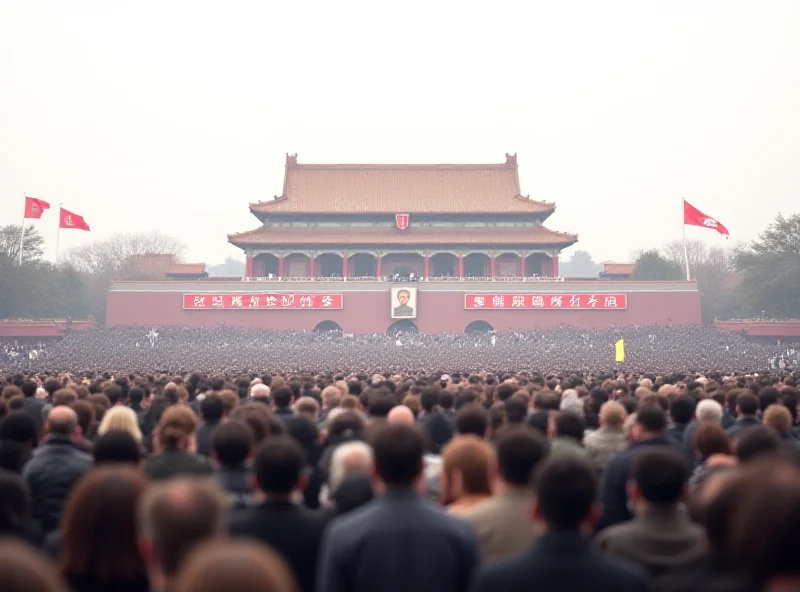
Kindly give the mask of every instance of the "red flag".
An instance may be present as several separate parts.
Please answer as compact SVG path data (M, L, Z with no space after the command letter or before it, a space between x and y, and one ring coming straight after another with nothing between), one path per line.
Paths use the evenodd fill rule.
M73 213L61 207L60 212L60 221L59 228L68 229L76 229L90 231L90 227L85 221L82 216Z
M50 209L50 204L43 200L27 196L25 196L25 208L24 219L40 219L45 210Z
M727 237L729 233L726 227L714 218L708 216L684 200L684 225L690 225L699 226L715 230L721 234Z

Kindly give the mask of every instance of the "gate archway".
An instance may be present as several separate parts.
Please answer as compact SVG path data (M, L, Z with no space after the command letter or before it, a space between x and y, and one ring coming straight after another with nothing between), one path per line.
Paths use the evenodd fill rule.
M488 332L493 331L493 327L487 322L482 320L471 321L465 328L465 333L484 333Z
M314 328L314 332L343 332L341 327L338 323L329 320L325 320L317 324Z
M419 333L418 329L415 323L406 319L396 321L389 326L387 333L391 335L400 332L410 332Z

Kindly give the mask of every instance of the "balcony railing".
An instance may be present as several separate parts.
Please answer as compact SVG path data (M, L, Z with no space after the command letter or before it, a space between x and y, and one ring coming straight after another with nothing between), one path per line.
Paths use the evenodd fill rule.
M430 282L450 282L454 283L465 282L504 282L508 283L531 282L563 282L565 277L544 277L540 276L520 277L466 277L460 278L447 276L426 278L403 276L364 276L341 278L343 277L271 277L242 277L243 282L261 282L265 281L294 283L303 282L375 282L398 283L417 282L421 283Z

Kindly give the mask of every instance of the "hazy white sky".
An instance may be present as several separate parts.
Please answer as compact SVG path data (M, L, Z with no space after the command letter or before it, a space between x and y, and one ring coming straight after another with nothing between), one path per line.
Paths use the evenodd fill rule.
M0 221L20 223L25 192L83 214L94 231L61 233L62 250L124 231L156 229L182 238L188 246L187 259L215 263L240 252L226 243L226 234L256 227L247 204L281 193L285 152L297 152L302 162L502 162L506 152L518 153L523 193L559 204L547 226L580 234L579 245L600 260L624 260L637 248L656 246L681 236L681 196L728 226L734 241L752 239L778 212L797 213L800 173L800 0L616 0L496 2L252 1L0 0ZM48 256L54 255L57 214L52 212L37 224L49 241ZM689 228L688 236L722 246L724 239L705 229Z

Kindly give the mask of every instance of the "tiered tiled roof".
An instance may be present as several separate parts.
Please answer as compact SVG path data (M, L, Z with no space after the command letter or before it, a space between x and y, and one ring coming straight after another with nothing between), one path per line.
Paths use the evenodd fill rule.
M384 245L452 244L457 245L480 244L512 244L545 245L564 248L575 243L578 235L555 232L542 226L534 227L412 227L405 230L385 227L374 228L352 227L261 227L251 231L227 236L230 243L242 248L257 245L334 245L338 244L355 245Z
M635 264L631 263L604 263L604 274L609 275L630 276L633 272Z
M284 214L393 214L397 213L422 214L495 214L523 213L542 214L544 219L556 209L554 204L521 196L516 155L507 155L506 162L501 164L422 164L399 165L371 164L298 164L296 155L288 155L282 195L272 200L251 204L250 209L255 215Z

